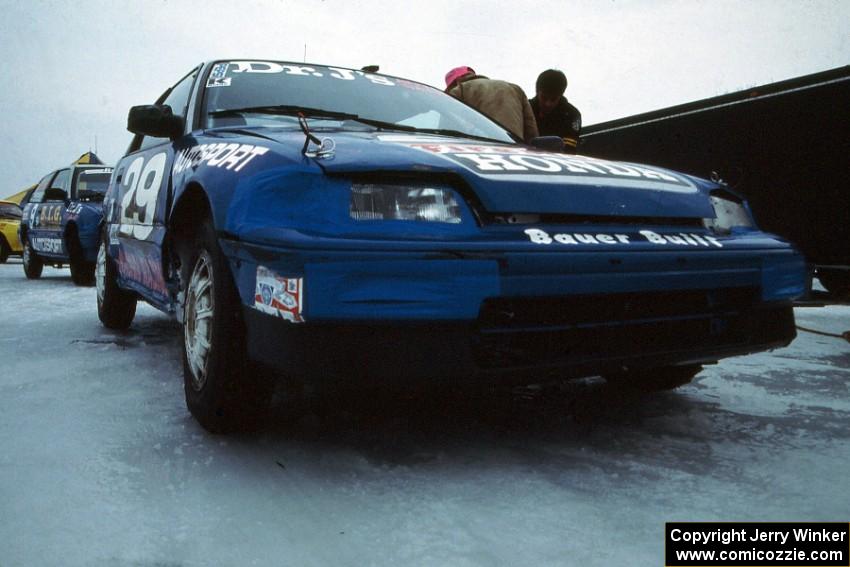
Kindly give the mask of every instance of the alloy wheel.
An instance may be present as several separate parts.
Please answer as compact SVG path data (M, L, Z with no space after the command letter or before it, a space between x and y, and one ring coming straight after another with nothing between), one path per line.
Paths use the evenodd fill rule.
M99 304L103 303L105 291L106 265L106 252L105 243L101 243L98 252L95 271L95 278L97 293L97 299Z
M205 385L207 376L207 369L210 357L213 330L212 319L214 311L214 286L211 259L206 252L202 252L197 261L190 279L186 296L184 327L184 335L186 355L192 374L192 387L199 392Z

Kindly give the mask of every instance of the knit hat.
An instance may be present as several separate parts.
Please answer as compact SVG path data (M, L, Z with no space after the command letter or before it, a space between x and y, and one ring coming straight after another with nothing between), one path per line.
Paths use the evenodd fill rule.
M475 72L471 67L465 66L462 66L451 69L446 75L445 78L446 85L446 89L449 89L453 84L457 80L467 74L472 73L474 74Z

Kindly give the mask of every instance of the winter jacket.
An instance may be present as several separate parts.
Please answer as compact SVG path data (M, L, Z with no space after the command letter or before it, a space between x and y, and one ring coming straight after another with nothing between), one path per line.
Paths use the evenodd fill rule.
M581 128L581 114L577 108L568 102L566 98L562 96L558 104L552 111L545 115L541 115L537 97L532 98L530 104L533 110L541 136L559 136L564 140L564 152L575 153Z
M532 109L526 96L521 88L514 84L499 80L493 80L480 75L473 75L468 78L460 80L448 93L478 110L503 126L513 134L527 142L538 135L537 127Z

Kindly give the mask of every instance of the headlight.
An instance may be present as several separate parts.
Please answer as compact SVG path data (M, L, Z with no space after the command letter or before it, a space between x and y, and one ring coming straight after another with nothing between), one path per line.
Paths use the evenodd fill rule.
M724 196L712 195L710 197L715 212L716 218L712 219L704 219L704 225L708 228L720 233L729 233L732 228L740 227L747 228L752 228L754 224L745 206L740 202Z
M461 211L452 189L428 186L414 186L383 184L353 184L351 188L350 213L351 217L358 220L404 220L455 223L461 223Z

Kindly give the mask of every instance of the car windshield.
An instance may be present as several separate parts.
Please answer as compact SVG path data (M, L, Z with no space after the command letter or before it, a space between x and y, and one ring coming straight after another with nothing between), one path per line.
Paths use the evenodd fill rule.
M77 199L85 201L95 201L102 200L107 190L112 171L112 168L94 168L92 169L79 169L75 172L74 183Z
M20 207L12 203L0 203L0 219L8 219L17 220L22 217L22 212Z
M309 119L311 128L379 129L430 132L460 136L469 136L503 142L515 142L506 130L483 115L445 93L427 85L399 78L336 67L265 61L231 61L215 63L207 80L204 101L205 127L232 126L284 126L297 128L297 113L301 108Z

